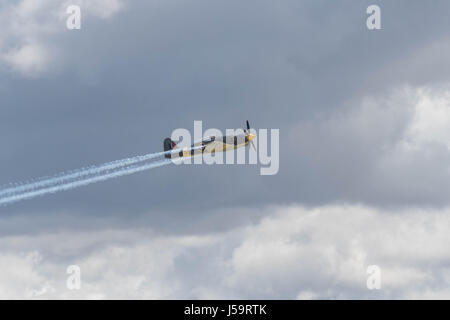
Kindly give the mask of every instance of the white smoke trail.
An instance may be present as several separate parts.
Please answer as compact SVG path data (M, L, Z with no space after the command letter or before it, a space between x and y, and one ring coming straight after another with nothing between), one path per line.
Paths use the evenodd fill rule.
M32 190L47 186L56 184L90 175L118 168L159 157L165 154L165 152L159 152L161 153L156 153L133 157L115 161L96 166L92 166L58 174L54 176L43 177L36 180L21 184L1 190L0 191L0 197L5 195Z
M154 168L171 163L174 160L165 159L161 161L148 163L148 161L171 153L175 154L181 151L188 151L202 149L202 145L193 147L173 150L132 157L103 164L79 169L59 174L49 177L44 177L30 182L7 187L0 190L0 205L9 204L18 201L23 200L50 193L67 190L116 177Z
M142 164L116 168L117 171L100 173L96 172L93 176L81 177L75 177L74 181L56 184L57 185L47 185L47 186L37 190L33 190L19 191L0 198L0 205L4 205L23 200L55 192L68 190L93 183L134 173L170 164L173 162L169 159L163 159L163 160Z
M37 190L44 187L67 183L73 180L78 179L92 175L98 174L112 170L157 158L170 153L177 153L183 149L177 149L168 151L143 155L128 158L111 162L96 166L92 166L58 174L54 176L40 178L36 180L25 183L23 183L2 189L0 189L0 199L22 192ZM193 147L185 150L198 149L202 147Z

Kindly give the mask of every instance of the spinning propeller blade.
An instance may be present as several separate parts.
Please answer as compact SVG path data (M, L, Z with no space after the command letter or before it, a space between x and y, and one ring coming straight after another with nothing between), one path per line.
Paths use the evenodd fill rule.
M250 127L249 122L250 121L246 120L246 128L247 126L246 130L244 127L244 131L248 137L250 134ZM250 140L250 142L255 151L256 151L256 148L254 144L253 140Z

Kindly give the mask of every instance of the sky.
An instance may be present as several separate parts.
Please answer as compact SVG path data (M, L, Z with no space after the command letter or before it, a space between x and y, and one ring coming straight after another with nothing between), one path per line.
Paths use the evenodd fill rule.
M258 165L214 165L168 166L0 207L0 298L65 299L187 299L379 299L450 298L450 68L449 1L421 1L283 1L78 0L0 1L0 185L162 150L164 141L177 127L192 130L195 119L203 121L203 128L241 128L247 119L254 128L280 129L278 174L262 176ZM74 4L81 7L81 30L66 29L67 7ZM366 7L376 3L381 9L381 30L368 30ZM66 285L68 265L81 267L81 289L69 290ZM381 289L367 289L367 267L375 264L381 269Z

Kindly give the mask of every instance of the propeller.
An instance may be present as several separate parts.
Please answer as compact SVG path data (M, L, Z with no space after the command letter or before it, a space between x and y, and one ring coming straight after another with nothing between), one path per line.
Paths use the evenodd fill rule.
M250 121L246 120L246 125L247 129L244 129L244 132L248 138L249 134L250 136L250 127L249 122ZM250 141L251 144L255 151L256 151L256 148L253 141L253 137Z

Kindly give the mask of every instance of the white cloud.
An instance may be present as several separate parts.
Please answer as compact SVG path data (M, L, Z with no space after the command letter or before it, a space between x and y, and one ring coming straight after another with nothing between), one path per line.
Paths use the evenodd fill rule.
M323 119L314 119L300 123L289 133L289 144L297 146L290 149L290 156L297 159L306 179L310 180L313 189L310 193L324 195L329 194L333 195L332 202L342 198L348 201L360 201L371 204L399 204L422 205L426 204L441 205L446 204L450 194L450 166L450 130L448 124L450 120L450 83L446 82L432 87L415 87L407 86L393 89L378 95L350 101Z
M319 296L315 293L311 291L303 291L299 293L297 297L298 300L311 300L319 298L317 297Z
M91 232L68 232L29 236L12 236L0 238L0 264L2 272L0 279L0 298L151 298L290 298L295 299L352 298L449 298L450 279L449 275L450 210L410 210L398 211L378 210L360 206L330 206L307 209L299 206L265 208L270 214L257 223L214 235L168 236L154 234L151 230L99 230ZM79 264L82 274L82 288L78 291L69 291L65 286L67 276L66 269L69 264ZM381 268L382 287L380 291L366 289L367 266L374 264Z
M67 1L71 4L79 5L81 8L86 9L87 13L100 18L106 19L111 17L123 8L124 4L121 0L99 0L95 1L89 0L78 0L74 1Z
M12 49L7 52L3 57L3 61L10 65L13 70L18 72L24 75L34 75L44 71L47 65L50 61L50 54L47 48L40 45L26 44L18 48Z
M354 140L372 147L379 153L383 148L398 145L415 150L421 149L431 142L445 146L450 146L450 104L450 83L446 82L432 87L418 87L404 86L386 92L375 97L367 96L360 101L348 101L347 106L329 115L328 119L323 119L318 125L316 120L312 123L303 123L295 128L291 133L291 139L293 140L303 136L310 137L309 131L299 135L298 132L315 130L316 135L327 135L343 141Z
M447 246L450 241L450 218L448 211L436 212L406 212L394 214L361 207L338 207L319 208L310 210L295 207L281 210L273 217L262 220L260 224L252 227L247 231L248 235L240 246L233 251L233 284L244 283L254 290L264 288L259 294L308 290L319 293L319 297L329 297L333 298L363 295L370 298L370 293L365 287L367 265L379 265L382 270L384 295L391 291L400 297L411 288L425 286L439 280L445 270L438 265L450 258ZM430 271L421 265L433 265Z
M450 148L450 89L448 86L445 88L438 88L434 89L430 88L418 88L416 92L417 97L417 101L415 105L414 116L413 120L407 132L407 139L413 143L419 149L421 144L430 143L438 143L446 146Z
M57 65L58 53L63 48L59 48L54 36L68 31L65 22L68 16L66 10L69 5L79 5L81 9L83 22L86 17L105 19L113 17L117 12L123 8L123 0L92 0L88 1L78 0L68 0L64 1L52 0L23 0L14 3L8 2L0 2L0 18L4 27L0 36L0 63L23 76L28 77L38 76L50 70Z

